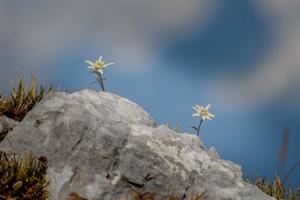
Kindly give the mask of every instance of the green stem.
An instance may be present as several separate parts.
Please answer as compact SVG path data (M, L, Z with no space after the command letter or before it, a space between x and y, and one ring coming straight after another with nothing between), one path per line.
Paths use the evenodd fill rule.
M203 122L203 119L201 118L197 131L197 136L199 136L201 126Z
M293 173L298 166L300 166L300 160L296 162L292 168L291 168L283 179L282 183L284 183L287 179L288 181L289 176Z
M104 86L103 80L101 74L102 73L97 73L97 77L98 75L97 80L101 87L102 91L105 91Z

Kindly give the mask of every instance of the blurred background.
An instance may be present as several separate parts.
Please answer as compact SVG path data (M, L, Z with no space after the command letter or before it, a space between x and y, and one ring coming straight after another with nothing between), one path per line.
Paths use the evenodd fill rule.
M44 0L10 1L0 0L0 91L7 95L21 68L27 77L32 73L37 76L40 83L47 85L52 84L61 90L74 91L89 87L99 90L98 85L87 86L96 79L88 70L84 60L88 59L94 61L101 55L109 62L116 63L105 70L106 86L107 90L114 92L136 102L152 115L159 124L167 123L174 128L178 123L182 132L195 133L190 127L198 124L199 119L192 117L192 105L197 104L203 105L212 104L211 112L216 115L215 120L204 122L201 131L201 138L207 147L216 147L221 157L236 162L242 166L244 177L254 179L257 174L272 179L279 166L279 153L284 129L289 128L289 139L284 142L287 152L284 165L278 170L282 177L300 158L300 17L300 0L294 0L168 0L59 0L48 1ZM286 183L295 187L300 184L300 168L295 170Z

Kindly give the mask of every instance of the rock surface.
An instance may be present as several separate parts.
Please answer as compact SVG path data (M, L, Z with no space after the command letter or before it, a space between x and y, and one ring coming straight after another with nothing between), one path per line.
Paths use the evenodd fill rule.
M12 131L13 129L19 122L16 121L5 116L0 116L0 141L2 141L9 131Z
M196 136L184 133L179 134L163 125L156 127L153 119L142 108L126 99L111 93L96 92L91 90L84 90L70 94L61 92L49 94L28 113L22 122L13 129L6 137L10 141L4 140L0 143L0 150L8 152L23 152L30 149L35 156L45 156L49 159L48 177L50 184L49 188L52 200L64 200L74 191L82 197L91 200L105 200L120 199L122 195L132 189L145 191L165 195L169 192L175 193L180 197L191 194L206 192L203 199L220 199L267 200L272 199L253 186L243 181L240 165L220 159L215 149L207 150Z

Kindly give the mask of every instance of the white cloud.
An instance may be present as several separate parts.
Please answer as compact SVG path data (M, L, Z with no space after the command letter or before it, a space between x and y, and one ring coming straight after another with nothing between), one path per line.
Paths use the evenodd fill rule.
M212 91L215 91L211 95L220 99L228 106L229 105L235 106L238 104L243 107L252 109L256 106L261 106L273 99L286 95L290 88L294 87L295 84L300 87L300 33L300 26L299 22L300 16L300 1L296 0L257 0L257 8L262 12L261 14L273 20L275 33L274 34L276 40L271 50L263 61L257 64L254 70L250 72L246 77L233 77L233 79L223 79L212 85ZM299 95L293 93L293 97L298 99L286 99L292 104L300 100Z
M83 48L93 48L110 49L113 57L128 66L132 66L136 65L141 66L146 61L152 61L155 51L153 44L162 33L174 30L183 30L193 25L194 21L198 23L205 20L213 6L208 1L202 0L153 0L149 1L133 0L91 0L87 1L75 0L62 0L60 1L28 1L24 2L14 1L1 2L1 14L0 23L1 27L0 34L0 41L5 41L6 46L9 46L15 57L26 66L34 66L39 67L77 45ZM3 47L0 52L5 50Z
M290 19L291 15L295 15L295 14L299 13L300 3L300 1L298 0L254 0L254 2L259 10L260 10L264 13L270 16L277 17L278 19L279 20L286 17L289 19Z
M197 0L111 0L92 0L86 1L76 0L42 1L29 0L25 2L12 0L8 1L0 1L0 55L1 79L13 70L10 66L18 67L22 66L34 68L42 67L49 62L56 59L62 54L75 48L90 49L101 49L110 50L109 54L113 61L128 67L132 66L131 70L135 71L141 67L154 64L157 59L155 54L159 44L158 40L161 35L192 28L194 24L204 23L213 13L215 6L215 1ZM300 33L300 0L255 0L259 12L273 21L276 32L277 41L274 47L265 60L258 64L255 70L242 79L221 79L212 86L213 96L219 95L224 102L238 102L242 105L260 105L272 98L282 95L291 85L299 82L300 72L300 41L299 37Z

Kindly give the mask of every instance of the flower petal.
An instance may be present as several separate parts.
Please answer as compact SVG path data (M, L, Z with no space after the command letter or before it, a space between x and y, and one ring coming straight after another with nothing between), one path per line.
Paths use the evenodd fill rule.
M211 119L215 118L215 115L214 115L210 113L209 112L209 117L213 118Z
M100 56L98 60L100 63L102 60L102 56Z
M203 110L205 108L202 106L196 105L196 106L199 110Z
M104 65L103 64L103 68L107 67L114 64L115 63L108 63Z
M94 63L88 60L85 60L85 62L92 66L94 65Z

